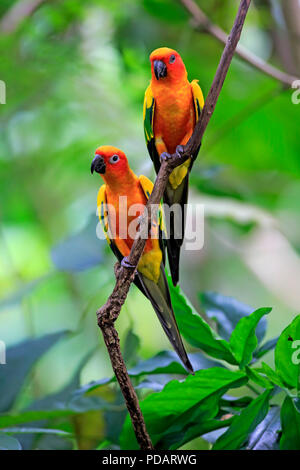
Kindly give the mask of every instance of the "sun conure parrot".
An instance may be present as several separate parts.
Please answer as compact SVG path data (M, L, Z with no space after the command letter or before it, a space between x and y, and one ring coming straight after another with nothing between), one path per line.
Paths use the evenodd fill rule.
M134 239L135 233L131 234L127 229L132 222L142 215L145 206L153 188L152 182L144 176L137 177L130 168L125 154L120 150L111 146L101 146L96 151L91 166L91 172L98 172L106 183L100 187L97 200L97 206L100 219L109 244L113 252L121 264L128 266L128 258ZM153 226L151 230L151 237L147 239L144 251L138 265L134 281L137 286L150 301L169 340L188 371L194 372L185 350L177 325L173 311L169 289L164 269L163 258L163 248L160 235L160 228L159 223ZM129 215L129 209L134 204L139 204L134 211L134 215ZM127 209L124 213L123 196L127 196ZM121 227L121 219L126 225L126 231L124 237L124 227Z
M165 159L175 152L180 156L182 146L186 144L191 136L204 104L203 94L197 80L188 81L186 68L179 54L174 50L166 47L162 47L153 51L150 56L152 79L145 93L143 114L144 120L144 129L147 146L157 174L159 170L161 159ZM174 226L176 221L171 211L168 230L167 245L168 257L173 283L177 284L179 277L179 268L180 250L184 239L185 217L184 206L187 205L189 173L200 148L198 148L197 152L183 164L174 169L170 176L164 195L164 203L169 206L180 204L183 215L179 226Z

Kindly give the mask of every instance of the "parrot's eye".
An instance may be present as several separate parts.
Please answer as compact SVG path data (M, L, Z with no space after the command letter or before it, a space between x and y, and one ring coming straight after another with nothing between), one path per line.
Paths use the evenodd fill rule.
M170 59L169 60L170 65L171 64L175 62L176 58L175 55L171 55Z
M112 156L109 160L109 162L113 164L119 161L119 156L115 154L115 155Z

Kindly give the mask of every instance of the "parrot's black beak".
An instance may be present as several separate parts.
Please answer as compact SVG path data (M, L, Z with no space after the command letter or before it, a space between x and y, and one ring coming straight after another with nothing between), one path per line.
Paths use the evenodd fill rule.
M155 60L154 63L154 73L157 80L158 80L161 78L165 78L167 75L167 67L165 63L163 61L159 60Z
M104 160L102 156L98 155L96 155L93 160L91 164L91 173L93 174L94 170L95 171L100 174L104 174L106 170L106 165Z

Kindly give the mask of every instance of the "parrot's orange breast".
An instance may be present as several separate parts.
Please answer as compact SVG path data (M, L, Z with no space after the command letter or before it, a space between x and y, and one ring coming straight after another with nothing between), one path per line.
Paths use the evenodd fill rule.
M152 90L155 101L154 126L154 138L160 137L165 144L169 153L174 153L176 149L177 145L184 144L185 137L188 135L190 136L195 126L195 113L191 84L187 81L180 86L173 87L167 86L161 86L152 84Z
M144 208L147 202L147 199L138 182L137 185L131 188L131 190L124 193L111 191L107 187L107 204L114 206L114 214L111 214L108 205L109 221L110 229L113 234L116 234L116 237L124 239L129 249L130 250L134 241L135 234L138 229L138 222L137 218L143 214ZM145 247L144 253L153 250L153 243L151 239L148 239ZM120 250L124 257L127 255L123 253L122 247Z

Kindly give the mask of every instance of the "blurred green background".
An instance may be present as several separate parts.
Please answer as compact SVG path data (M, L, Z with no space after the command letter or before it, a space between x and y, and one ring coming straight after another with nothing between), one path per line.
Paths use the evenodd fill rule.
M154 179L154 174L144 141L142 115L143 95L150 79L149 54L155 48L166 45L179 51L186 65L190 79L198 78L206 97L223 48L213 37L193 30L188 15L177 0L86 0L20 1L2 0L0 8L0 79L6 83L6 104L0 105L0 338L9 347L28 339L66 330L67 334L40 359L24 385L20 406L59 390L68 383L81 362L86 358L80 376L81 383L101 379L112 374L109 359L96 323L96 309L104 303L114 284L113 267L115 261L105 242L96 238L96 195L102 180L90 174L90 162L96 146L110 143L125 151L135 172ZM205 244L201 252L187 251L182 254L181 287L196 307L200 307L199 292L214 291L233 297L253 307L273 306L269 321L268 338L279 334L299 310L300 248L300 149L299 128L300 106L291 103L292 90L284 90L281 84L235 58L231 67L192 174L190 202L205 204ZM241 39L242 44L260 57L284 70L300 75L299 37L300 7L298 3L299 23L293 21L295 2L257 0L252 4ZM140 339L139 356L145 358L170 347L150 304L133 285L117 325L123 346L126 332L131 328ZM197 0L211 20L228 32L232 26L238 4L236 0Z

